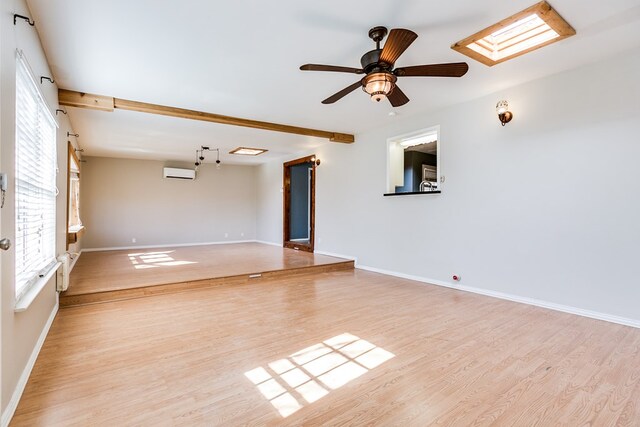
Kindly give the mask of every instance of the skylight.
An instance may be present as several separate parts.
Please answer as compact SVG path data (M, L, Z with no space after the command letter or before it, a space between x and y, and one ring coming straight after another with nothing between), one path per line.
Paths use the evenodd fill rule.
M229 152L231 154L257 156L269 150L264 149L254 148L243 147L239 147Z
M545 0L524 10L454 44L451 48L487 65L491 66L571 36L575 34L574 30Z

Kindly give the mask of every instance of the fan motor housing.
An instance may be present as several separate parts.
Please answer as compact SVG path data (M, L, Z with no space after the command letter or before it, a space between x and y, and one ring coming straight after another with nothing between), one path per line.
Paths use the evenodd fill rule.
M374 49L364 54L361 58L361 63L362 67L367 74L375 68L379 66L379 60L382 50L383 49Z

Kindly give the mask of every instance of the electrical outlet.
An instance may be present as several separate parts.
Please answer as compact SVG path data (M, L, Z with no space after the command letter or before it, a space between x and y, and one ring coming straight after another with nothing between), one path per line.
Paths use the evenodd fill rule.
M244 237L244 233L243 232L239 235L242 237Z
M131 239L132 243L136 243L137 241L137 240L135 237Z
M227 238L228 238L228 233L224 233L224 237Z

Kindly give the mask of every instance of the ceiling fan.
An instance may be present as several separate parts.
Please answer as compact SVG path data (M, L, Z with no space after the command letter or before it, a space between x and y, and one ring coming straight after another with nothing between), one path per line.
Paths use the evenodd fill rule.
M365 75L361 80L347 87L322 101L323 104L331 104L339 100L359 87L371 96L372 101L378 102L387 97L394 108L408 103L409 99L396 84L398 77L420 76L441 77L462 77L468 70L468 64L464 62L410 66L393 69L396 61L418 36L415 32L405 29L392 29L382 49L380 47L380 43L388 33L387 27L378 26L369 30L369 36L376 44L376 48L364 54L361 59L362 68L356 68L316 64L305 64L299 68L304 71L322 71L341 72Z

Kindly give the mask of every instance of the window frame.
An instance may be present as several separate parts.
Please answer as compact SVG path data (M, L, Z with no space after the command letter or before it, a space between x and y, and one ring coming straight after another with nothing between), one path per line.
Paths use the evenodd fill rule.
M386 192L382 195L387 196L396 196L422 194L441 194L443 183L441 167L441 130L440 125L434 125L429 127L391 137L387 139L386 159ZM404 156L404 152L405 148L402 146L402 142L410 140L423 138L432 135L436 135L436 174L437 190L426 192L395 192L395 188L398 181L398 174L404 174L404 162L402 170L398 167L399 163L398 156Z
M71 210L72 187L71 184L73 172L71 166L73 161L77 167L78 171L77 174L77 178L80 182L80 161L75 152L75 148L72 143L68 140L67 171L67 184L66 213L66 249L68 250L70 245L76 243L81 235L84 231L84 226L82 223L79 210L79 195L78 198L78 217L80 224L72 229L71 224L70 226Z
M39 87L29 64L21 51L16 50L15 82L15 95L14 176L15 205L14 210L15 254L14 265L14 294L17 305L36 289L40 289L42 280L50 278L57 264L57 200L58 190L56 186L58 162L57 157L57 134L58 124L44 96ZM41 228L44 232L41 241L35 244L29 239L29 233L21 225L20 217L26 203L35 201L46 206L42 211ZM34 102L35 117L27 117L27 121L21 120L21 112L25 102ZM42 194L36 198L25 190L26 184L33 187ZM41 259L32 259L23 255L46 250ZM29 166L29 162L38 162L41 166L35 167ZM26 175L34 170L38 173L31 178ZM52 186L48 188L41 185L45 182L51 182ZM31 150L37 153L29 153L29 144L32 144ZM34 267L32 271L24 267ZM52 163L45 166L45 161ZM32 126L36 127L35 134Z

